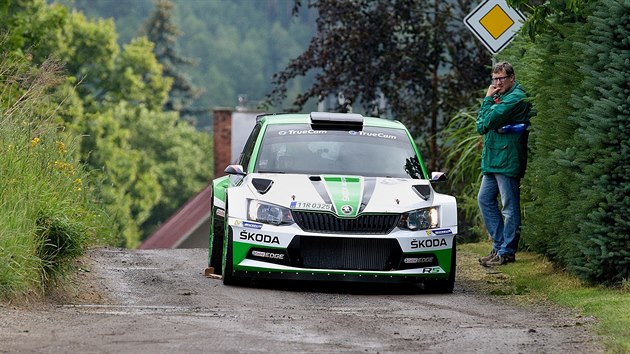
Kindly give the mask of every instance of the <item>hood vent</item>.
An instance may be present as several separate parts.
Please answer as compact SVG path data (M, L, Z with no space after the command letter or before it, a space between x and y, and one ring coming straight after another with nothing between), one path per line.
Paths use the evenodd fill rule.
M431 187L428 185L414 185L413 188L416 193L417 194L425 201L429 199L431 195Z
M272 186L274 181L267 179L254 178L253 180L252 178L252 184L257 191L261 194L264 194L268 192Z

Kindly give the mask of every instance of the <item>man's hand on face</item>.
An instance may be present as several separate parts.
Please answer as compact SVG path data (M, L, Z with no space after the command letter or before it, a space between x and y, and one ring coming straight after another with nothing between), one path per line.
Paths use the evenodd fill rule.
M488 88L486 95L486 97L490 97L494 96L494 95L499 93L500 88L499 88L493 84L491 84Z

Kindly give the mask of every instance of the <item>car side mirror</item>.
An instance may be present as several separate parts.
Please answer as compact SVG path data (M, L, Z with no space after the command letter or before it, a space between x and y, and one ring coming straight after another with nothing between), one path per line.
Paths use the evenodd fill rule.
M448 179L445 173L441 172L432 172L431 175L430 181L431 183L444 182L448 180Z
M224 171L226 174L231 175L237 175L244 176L248 173L244 172L242 165L228 165Z

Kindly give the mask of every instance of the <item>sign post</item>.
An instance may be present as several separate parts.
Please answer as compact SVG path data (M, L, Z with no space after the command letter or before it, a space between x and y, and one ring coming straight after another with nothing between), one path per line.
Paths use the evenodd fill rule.
M505 0L484 0L464 19L464 23L473 33L487 48L494 56L507 46L511 42L518 31L522 26L525 18L519 11L508 6Z

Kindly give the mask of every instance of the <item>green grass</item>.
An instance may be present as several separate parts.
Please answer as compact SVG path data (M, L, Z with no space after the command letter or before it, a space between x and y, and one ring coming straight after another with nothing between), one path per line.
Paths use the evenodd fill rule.
M582 315L597 318L596 331L601 337L607 353L630 353L630 283L624 283L621 287L615 288L588 285L559 269L555 268L553 264L537 254L525 252L519 252L516 257L518 262L497 268L503 274L501 287L487 289L491 293L510 296L519 302L532 303L539 301L548 300L560 305L580 311ZM458 245L460 250L479 256L486 255L492 246L486 242L474 243ZM508 289L498 293L497 288Z
M73 260L83 253L87 246L104 241L110 237L106 215L96 200L88 182L92 178L75 156L78 145L77 139L64 134L55 117L56 102L49 97L56 82L54 68L34 70L28 62L16 60L5 53L0 59L0 299L14 299L30 295L41 295L48 285L67 274Z

